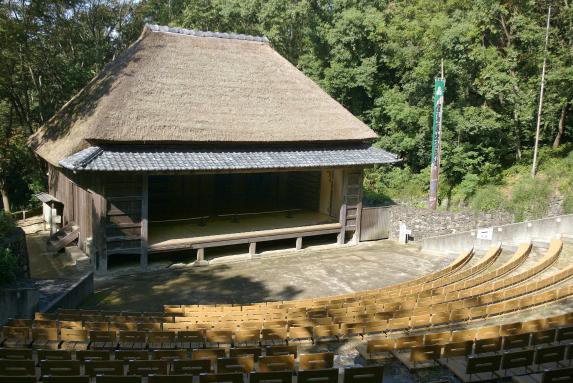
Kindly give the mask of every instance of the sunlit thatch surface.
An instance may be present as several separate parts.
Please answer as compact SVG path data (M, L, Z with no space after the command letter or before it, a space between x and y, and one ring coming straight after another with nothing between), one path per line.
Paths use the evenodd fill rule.
M146 143L172 142L255 143L267 143L370 140L376 137L375 133L323 91L312 81L263 41L241 40L232 36L222 37L200 37L184 33L162 32L159 28L147 26L137 41L110 64L31 138L31 143L38 154L53 164L66 157L97 142Z

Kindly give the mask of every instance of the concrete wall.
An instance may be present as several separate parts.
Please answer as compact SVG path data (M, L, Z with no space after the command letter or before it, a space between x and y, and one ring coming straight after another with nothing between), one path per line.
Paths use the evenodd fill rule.
M76 308L88 297L93 294L94 288L94 275L92 271L89 274L85 276L77 282L68 290L54 300L42 307L40 307L40 311L45 312L52 312L60 308Z
M453 234L437 236L421 239L421 248L425 250L442 251L462 251L473 246L477 249L486 249L499 242L509 244L517 244L528 241L538 239L549 240L557 237L561 234L573 234L573 214L505 225L491 226L492 230L491 239L477 239L478 230L471 230Z
M32 288L22 288L20 289L0 289L0 325L3 325L10 318L33 318L38 305L39 298L39 294L37 290Z

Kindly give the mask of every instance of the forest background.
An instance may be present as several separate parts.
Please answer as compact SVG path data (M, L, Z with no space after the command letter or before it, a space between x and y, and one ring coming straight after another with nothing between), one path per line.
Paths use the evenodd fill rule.
M0 11L0 191L4 210L26 210L37 204L32 194L46 189L45 169L26 144L27 137L46 121L110 61L138 37L145 23L268 36L273 47L381 136L376 145L396 153L404 160L397 166L371 169L365 179L367 204L401 203L423 207L427 198L431 144L433 83L443 58L447 88L445 97L442 171L440 181L440 209L504 210L521 219L543 217L556 199L563 213L573 213L573 5L570 0L546 1L443 0L439 1L391 0L80 0L1 0ZM548 6L553 6L547 58L547 74L540 140L540 171L534 179L530 175Z

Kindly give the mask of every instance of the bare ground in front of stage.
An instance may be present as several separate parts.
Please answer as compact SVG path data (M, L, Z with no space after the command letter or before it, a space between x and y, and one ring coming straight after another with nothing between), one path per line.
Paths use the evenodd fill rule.
M148 311L161 311L163 304L247 303L270 300L290 300L339 294L381 287L407 280L438 270L456 258L458 254L441 254L420 252L415 246L400 245L391 240L364 243L354 246L311 248L285 254L235 263L215 264L203 267L156 267L154 271L139 272L134 268L130 274L118 273L96 278L94 295L83 304L82 308L113 310Z

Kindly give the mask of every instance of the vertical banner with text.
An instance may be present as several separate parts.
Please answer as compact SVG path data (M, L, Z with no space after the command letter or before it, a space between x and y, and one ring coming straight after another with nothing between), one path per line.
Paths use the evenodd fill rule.
M428 207L435 210L437 208L438 196L438 188L441 153L442 114L443 110L445 87L445 78L435 79L434 98L433 126L432 135L432 151L431 162L430 183Z

